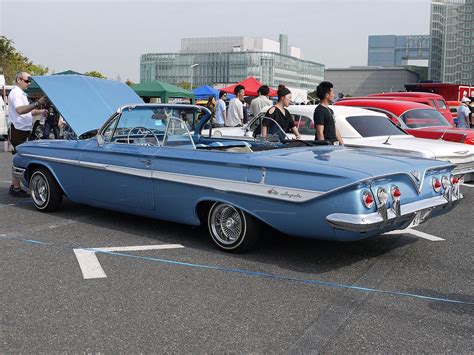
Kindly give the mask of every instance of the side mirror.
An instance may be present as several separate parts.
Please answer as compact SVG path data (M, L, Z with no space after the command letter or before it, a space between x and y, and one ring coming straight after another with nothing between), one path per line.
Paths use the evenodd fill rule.
M98 134L96 136L97 141L99 146L102 146L104 143L104 139L102 135Z

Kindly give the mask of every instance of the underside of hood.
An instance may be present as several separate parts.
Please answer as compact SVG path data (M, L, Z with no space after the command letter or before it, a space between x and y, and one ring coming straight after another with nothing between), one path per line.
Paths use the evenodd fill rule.
M45 94L78 137L83 133L100 128L103 123L115 112L120 105L143 103L143 101L131 88L124 84L117 81L102 79L80 75L53 75L51 76L35 76L33 79Z

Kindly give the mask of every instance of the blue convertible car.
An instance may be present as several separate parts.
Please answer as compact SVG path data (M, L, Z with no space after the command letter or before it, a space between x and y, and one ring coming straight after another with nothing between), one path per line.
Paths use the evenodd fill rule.
M453 166L444 162L334 146L299 141L281 142L257 141L248 142L201 136L200 131L209 125L210 113L204 108L191 105L168 105L146 104L127 86L117 82L76 75L64 76L34 77L34 79L68 122L71 139L34 141L22 144L14 158L14 174L22 179L29 188L35 207L41 211L53 211L59 208L64 194L73 202L165 220L194 225L207 225L212 240L221 249L235 252L247 249L258 239L264 224L289 235L326 240L352 241L417 224L433 216L447 212L462 198L458 178L452 174ZM100 129L99 122L106 120Z

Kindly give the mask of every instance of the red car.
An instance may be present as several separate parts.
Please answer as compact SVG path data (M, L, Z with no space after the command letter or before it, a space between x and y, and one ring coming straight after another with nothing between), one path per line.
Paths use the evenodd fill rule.
M474 145L474 130L470 129L455 128L445 119L441 113L433 108L420 103L405 101L391 100L383 100L379 98L362 98L358 99L337 101L336 105L361 107L384 113L394 122L410 134L416 137L432 139L442 139L448 141L457 142Z
M433 93L421 92L392 92L388 93L381 93L368 95L368 97L373 97L388 98L399 99L421 103L431 106L437 110L453 125L453 117L447 102L441 95Z

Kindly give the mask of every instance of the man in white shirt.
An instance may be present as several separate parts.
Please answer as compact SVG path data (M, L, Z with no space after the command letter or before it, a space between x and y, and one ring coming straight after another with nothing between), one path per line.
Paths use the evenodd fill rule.
M227 115L226 109L226 105L224 100L225 100L227 96L227 92L220 91L219 94L219 98L216 105L215 127L224 127L225 124L227 119L226 118L226 113Z
M25 90L29 87L31 80L29 73L25 72L20 72L16 74L15 81L15 85L8 96L8 107L10 127L9 132L9 141L13 148L12 154L16 153L16 146L25 142L26 142L31 133L33 122L33 115L46 115L48 110L39 109L40 105L45 104L47 100L45 96L41 97L37 102L30 104ZM28 193L22 190L20 185L20 181L12 175L12 184L10 187L9 194L15 197L25 197L29 196Z
M269 100L268 96L270 91L269 87L266 85L262 85L257 91L259 94L259 96L251 101L250 108L250 114L253 118L254 117L259 114L261 110L265 107L270 106L273 104L271 100Z
M244 117L243 110L243 103L245 92L245 87L241 85L237 85L234 90L236 97L230 101L227 116L226 126L233 127L242 126Z

